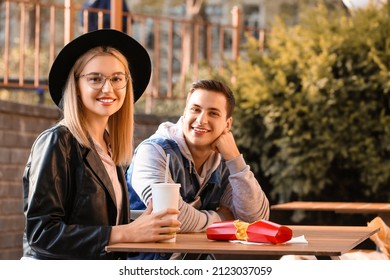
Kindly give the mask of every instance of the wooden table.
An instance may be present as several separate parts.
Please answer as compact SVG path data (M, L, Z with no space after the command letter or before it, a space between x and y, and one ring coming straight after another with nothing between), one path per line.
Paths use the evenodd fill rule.
M284 203L271 206L271 210L299 210L322 211L332 211L338 213L361 214L375 214L381 217L386 224L390 225L390 203L377 203L355 202L321 202L299 201L294 201L292 202Z
M176 243L120 243L107 246L105 251L130 252L149 252L172 253L206 254L257 255L279 256L288 255L313 255L318 258L327 257L334 259L338 259L343 254L349 251L367 239L379 230L378 228L366 227L336 226L289 226L293 231L293 237L304 235L308 243L306 244L272 244L250 245L233 243L226 241L216 241L208 240L205 233L178 234Z

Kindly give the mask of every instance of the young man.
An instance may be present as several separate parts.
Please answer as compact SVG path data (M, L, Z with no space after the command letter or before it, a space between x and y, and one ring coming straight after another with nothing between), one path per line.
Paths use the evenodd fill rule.
M178 219L181 223L181 232L201 232L214 222L234 219L238 219L248 222L269 218L269 202L261 187L240 153L230 130L233 122L232 115L235 104L235 100L232 92L226 85L218 81L210 80L202 80L193 83L188 95L185 109L183 115L176 124L168 122L162 123L154 135L144 141L137 147L131 164L126 173L126 178L129 190L131 209L145 209L147 203L151 196L151 184L155 183L164 182L167 156L170 153L169 174L169 182L181 183L179 206L180 215Z

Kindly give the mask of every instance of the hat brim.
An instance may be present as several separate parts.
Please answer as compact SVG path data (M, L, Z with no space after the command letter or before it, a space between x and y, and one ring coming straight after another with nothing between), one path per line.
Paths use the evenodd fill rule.
M149 83L151 75L151 61L149 55L144 47L134 39L128 35L117 30L109 29L102 29L84 34L76 38L67 44L58 54L53 63L49 73L49 78L48 82L50 94L55 104L59 106L62 98L64 89L71 69L79 57L91 49L100 46L110 46L120 51L126 58L128 62L132 79L134 95L134 103L138 100L144 92Z

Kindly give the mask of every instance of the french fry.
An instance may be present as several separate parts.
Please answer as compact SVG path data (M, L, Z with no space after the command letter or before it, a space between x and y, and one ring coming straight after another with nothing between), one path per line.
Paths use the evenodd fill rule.
M235 220L233 223L237 230L235 234L238 241L239 240L244 240L246 241L248 237L247 234L247 229L249 225L248 223L239 220Z

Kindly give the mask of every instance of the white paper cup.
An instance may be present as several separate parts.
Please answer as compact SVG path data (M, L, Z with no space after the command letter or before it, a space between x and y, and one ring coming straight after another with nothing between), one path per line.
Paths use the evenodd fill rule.
M152 190L152 194L153 212L159 212L168 208L178 209L178 205L180 190L181 185L177 183L157 183L151 185ZM179 215L175 214L171 214L164 216L164 219L177 219ZM176 242L176 236L174 238L167 240L161 242Z

